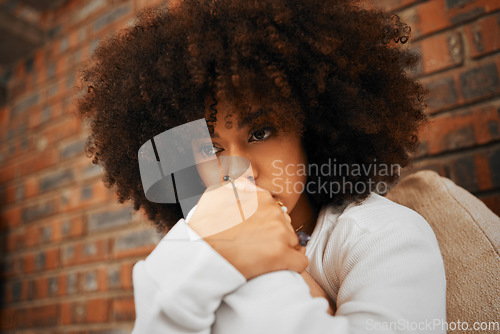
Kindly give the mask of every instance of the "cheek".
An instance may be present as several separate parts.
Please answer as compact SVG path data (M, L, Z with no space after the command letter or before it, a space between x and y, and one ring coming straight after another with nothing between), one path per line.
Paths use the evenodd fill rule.
M221 176L220 169L218 164L217 159L215 159L208 161L196 161L196 167L199 175L206 187L212 185L221 183L222 178Z

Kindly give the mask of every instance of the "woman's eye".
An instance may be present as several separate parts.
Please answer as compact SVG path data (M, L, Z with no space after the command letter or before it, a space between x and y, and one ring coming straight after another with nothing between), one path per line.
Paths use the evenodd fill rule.
M219 149L212 145L204 145L200 147L198 151L202 154L205 158L210 157L219 153Z
M251 137L249 141L261 141L267 139L273 132L273 128L269 127L266 127L262 128L252 132Z

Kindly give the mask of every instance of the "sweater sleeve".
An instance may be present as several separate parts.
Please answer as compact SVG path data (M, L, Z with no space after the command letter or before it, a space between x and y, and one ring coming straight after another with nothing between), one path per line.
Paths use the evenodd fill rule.
M133 277L136 318L133 334L196 333L211 333L211 328L215 316L215 312L224 296L230 293L246 282L245 277L202 239L192 237L195 233L187 225L182 218L163 238L147 258L136 263L133 270Z
M446 319L445 291L446 287L443 262L435 236L425 220L417 214L406 210L395 210L393 206L387 211L377 206L376 210L365 209L356 214L347 214L340 218L334 233L330 237L324 255L324 276L338 287L336 316L327 315L327 301L321 298L312 298L302 277L296 273L283 271L259 276L226 297L218 310L213 333L284 333L293 334L306 333L310 334L385 333L445 333L443 323Z
M325 274L338 281L337 310L336 315L346 317L349 321L351 331L357 333L446 333L444 323L446 319L446 281L442 256L435 235L425 219L410 209L400 206L381 206L374 210L359 210L338 219L338 232L328 242L343 245L335 255L325 259L333 264Z

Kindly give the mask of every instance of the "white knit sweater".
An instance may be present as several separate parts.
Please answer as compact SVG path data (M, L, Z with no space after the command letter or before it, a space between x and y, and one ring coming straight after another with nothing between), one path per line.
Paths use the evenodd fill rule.
M418 214L373 192L360 206L350 205L345 208L330 206L323 206L306 253L311 263L307 270L336 304L337 308L335 316L327 314L327 301L322 298L311 298L308 287L299 274L291 271L278 271L257 277L249 281L202 239L193 238L194 233L181 218L147 258L134 266L133 277L136 312L136 321L133 334L180 333L218 333L222 334L255 333L263 334L390 333L446 333L443 327L446 316L445 290L446 286L443 261L434 233L426 221Z

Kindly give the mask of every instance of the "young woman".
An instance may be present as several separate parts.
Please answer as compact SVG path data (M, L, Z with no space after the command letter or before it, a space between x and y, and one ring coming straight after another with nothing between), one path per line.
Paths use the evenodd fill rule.
M120 31L97 47L93 64L83 72L83 81L88 93L79 99L79 114L90 122L91 132L87 148L95 163L103 164L107 186L115 186L120 201L133 200L135 210L142 209L160 230L168 232L148 258L134 266L134 288L137 316L134 333L303 333L443 332L440 324L446 319L444 266L436 239L427 222L420 215L379 195L399 177L397 167L408 165L408 153L416 147L418 130L423 120L423 88L408 72L419 58L399 45L407 39L407 26L385 13L363 10L347 0L184 0L168 9L144 10L133 27ZM184 220L180 205L148 202L141 180L137 151L152 138L172 128L205 118L211 139L192 146L200 178L208 187L203 160L241 157L249 161L252 171L225 176L216 190L206 191ZM242 207L254 201L258 202L252 215L235 224L230 213L235 203L235 188ZM296 231L312 234L306 249L300 245Z

